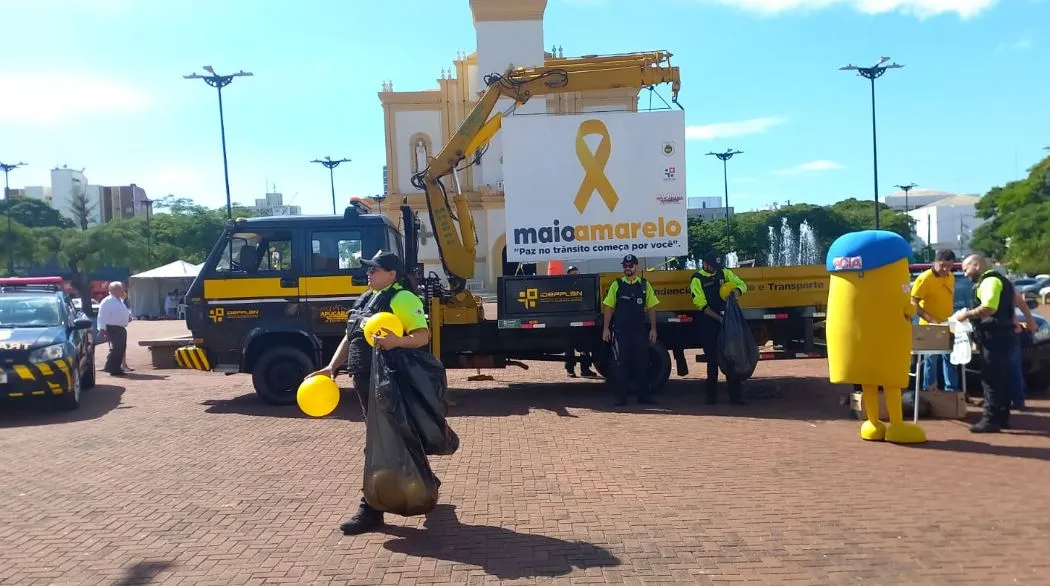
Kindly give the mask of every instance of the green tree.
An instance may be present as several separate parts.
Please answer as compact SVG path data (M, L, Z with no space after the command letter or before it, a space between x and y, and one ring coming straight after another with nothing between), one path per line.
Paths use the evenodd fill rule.
M74 218L75 225L80 226L82 231L88 230L90 220L94 217L94 213L98 206L98 202L92 202L87 193L86 187L82 186L78 187L74 187L71 195L70 208L70 212Z
M1009 182L1005 186L992 188L976 205L976 214L987 222L975 230L970 245L977 251L1000 260L1015 270L1033 273L1050 272L1050 257L1047 253L1050 248L1050 157L1047 157L1028 170L1028 176L1021 180Z
M4 217L0 226L3 236L0 240L0 266L3 270L3 274L7 275L7 260L10 252L15 269L31 265L33 260L40 256L40 245L33 231L15 220L11 221L11 234L9 239L7 232L7 221Z
M10 204L11 216L13 220L28 228L39 228L51 226L55 227L70 228L75 225L72 221L62 216L59 212L44 201L28 198L14 198ZM0 200L0 214L8 215L8 202Z

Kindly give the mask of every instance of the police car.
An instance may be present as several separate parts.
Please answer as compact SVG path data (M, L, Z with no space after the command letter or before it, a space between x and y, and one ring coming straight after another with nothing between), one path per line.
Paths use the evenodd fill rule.
M60 408L72 410L80 406L81 390L95 385L95 349L92 332L93 322L73 305L63 286L63 279L59 277L38 278L0 278L0 402L53 399Z

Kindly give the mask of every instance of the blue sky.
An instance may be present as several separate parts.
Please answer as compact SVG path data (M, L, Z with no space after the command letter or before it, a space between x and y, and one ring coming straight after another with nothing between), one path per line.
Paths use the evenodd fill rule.
M234 201L251 202L273 184L307 214L331 210L327 171L309 160L326 156L353 159L336 170L338 198L379 193L385 152L379 92L384 79L392 79L396 90L431 89L459 50L472 51L476 42L467 0L392 0L374 3L355 0L182 0L37 0L4 6L5 58L0 63L0 162L24 161L30 165L11 173L11 187L48 184L50 167L84 168L91 183L112 185L138 183L154 198L174 193L214 207L225 204L215 89L181 77L209 64L220 73L248 70L255 76L237 80L223 92ZM871 198L872 186L869 82L837 68L848 63L869 66L885 55L906 66L877 81L880 192L884 197L902 182L960 193L979 193L1019 176L1050 147L1049 39L1050 1L1030 0L548 0L545 19L545 46L562 45L566 56L662 49L671 51L684 79L680 99L687 111L688 196L722 195L721 163L703 153L733 147L746 152L729 162L731 202L742 211L778 202L829 203L849 196Z

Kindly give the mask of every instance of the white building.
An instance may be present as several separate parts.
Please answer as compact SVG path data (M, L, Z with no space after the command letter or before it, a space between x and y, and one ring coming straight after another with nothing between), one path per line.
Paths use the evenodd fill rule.
M283 201L283 194L278 192L269 192L262 198L256 198L254 209L258 212L265 216L301 215L301 207L294 205L285 205Z
M386 138L386 166L384 170L384 192L392 202L406 197L412 209L421 212L425 237L421 244L420 257L426 272L443 272L422 192L411 184L411 177L426 166L461 124L485 88L483 77L491 73L502 73L511 65L524 67L543 66L550 60L564 56L559 48L545 51L543 20L548 0L469 0L476 36L476 52L458 55L447 73L443 68L436 89L394 92L392 82L385 82L379 96L383 108ZM478 240L473 281L467 284L472 291L495 291L497 276L515 273L519 264L507 262L502 159L502 134L496 133L481 162L459 173L462 191L472 211ZM548 113L559 114L599 111L637 111L639 88L618 89L539 96L518 109L516 114ZM620 258L573 262L582 272L620 271ZM397 206L383 206L383 212L396 220ZM503 98L494 110L503 111L509 106L509 99ZM541 262L536 265L537 273L546 274L547 262ZM660 264L664 258L658 258L648 264ZM451 179L447 183L450 191L455 189Z
M50 206L53 206L52 188L49 186L26 186L24 189L24 194L26 198L42 201Z
M723 205L723 197L687 197L687 213L689 218L699 218L704 221L721 220L725 220L727 211ZM735 213L734 209L731 205L728 210L729 217L732 217Z
M918 240L925 246L929 246L935 249L950 248L960 258L972 252L970 244L973 231L985 222L975 214L975 205L981 199L975 195L949 195L918 208L910 210L908 214L915 220L915 228Z
M917 187L909 190L906 194L903 190L894 192L894 193L885 197L884 202L889 208L900 210L911 210L932 204L950 197L956 196L958 194L937 190Z
M89 185L87 179L82 170L71 169L65 166L51 170L51 204L60 214L76 223L81 221L81 213L74 208L82 208L86 213L88 228L102 223L102 190L100 186Z

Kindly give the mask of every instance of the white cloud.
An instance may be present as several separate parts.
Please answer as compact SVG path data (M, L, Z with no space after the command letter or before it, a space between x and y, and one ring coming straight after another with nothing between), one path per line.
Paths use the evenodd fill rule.
M829 160L815 160L809 162L786 168L777 170L772 173L782 175L794 175L834 170L843 168L842 164Z
M1029 32L1011 41L1002 41L996 48L996 52L1023 51L1030 49L1033 44L1033 38L1031 33Z
M703 125L691 125L686 127L686 139L691 140L710 140L764 133L771 128L784 122L783 118L773 117L765 117L732 122L726 122Z
M999 0L696 0L702 2L720 4L767 16L792 11L814 11L840 5L846 5L863 14L879 14L898 12L924 18L944 14L953 13L964 19L973 17L996 4Z
M129 84L86 75L40 74L0 74L0 87L5 88L0 94L0 121L11 123L34 124L56 124L76 117L109 113L125 113L146 110L150 105L150 97L142 90Z

